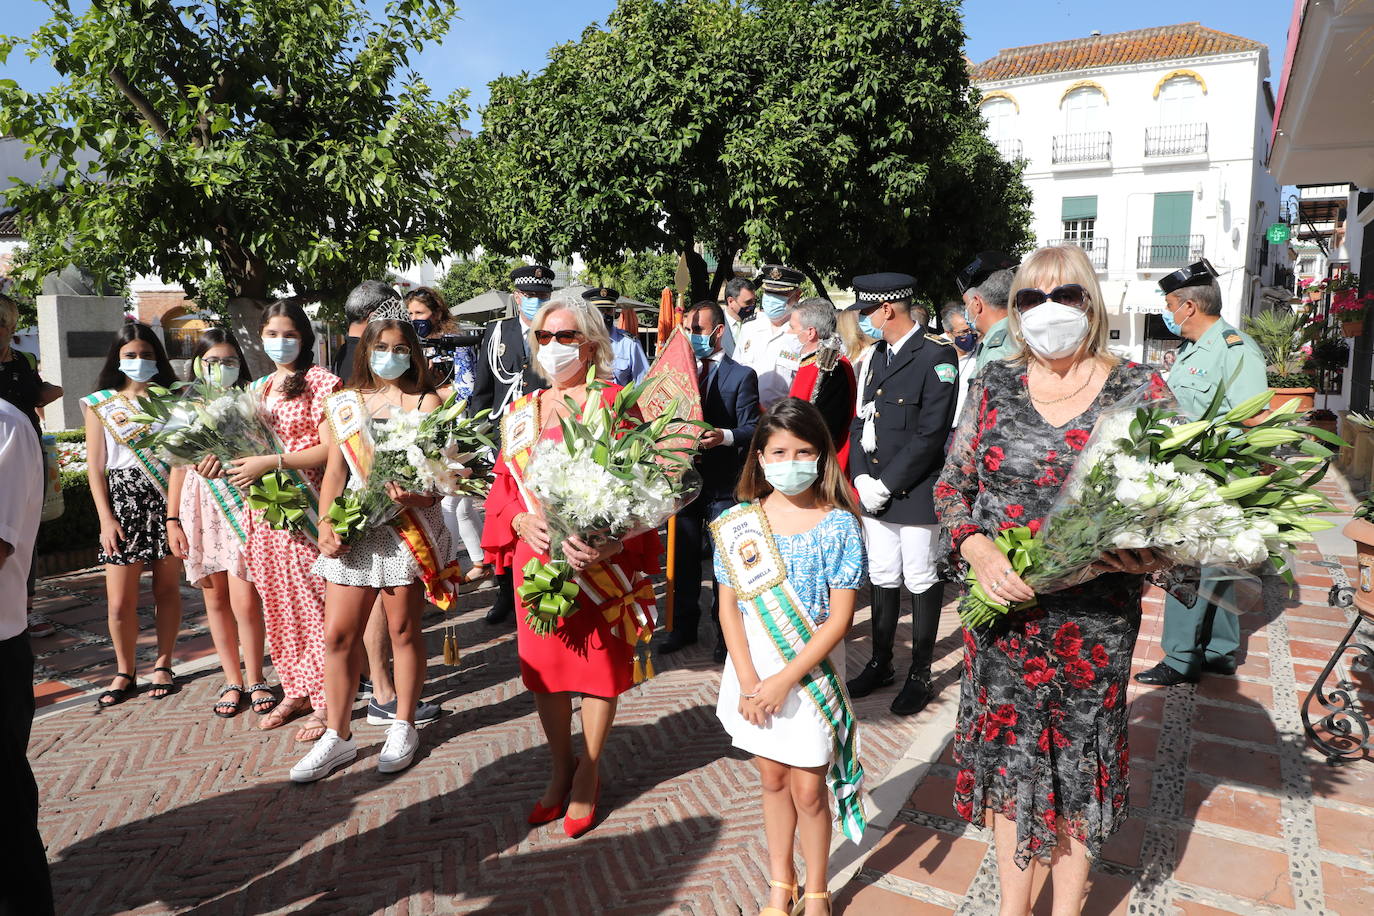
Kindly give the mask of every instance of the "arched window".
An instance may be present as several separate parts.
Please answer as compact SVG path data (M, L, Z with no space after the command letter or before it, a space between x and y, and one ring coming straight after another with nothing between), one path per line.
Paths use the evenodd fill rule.
M1062 107L1065 113L1065 131L1070 134L1097 132L1104 129L1106 100L1099 88L1083 87L1071 91L1063 99Z
M1014 136L1013 120L1016 114L1015 104L1009 99L1005 98L992 98L984 101L980 108L980 112L987 123L987 137L995 143Z
M1203 91L1199 82L1192 76L1176 76L1167 80L1159 87L1158 98L1158 120L1161 125L1182 124L1189 124L1201 121L1200 104Z

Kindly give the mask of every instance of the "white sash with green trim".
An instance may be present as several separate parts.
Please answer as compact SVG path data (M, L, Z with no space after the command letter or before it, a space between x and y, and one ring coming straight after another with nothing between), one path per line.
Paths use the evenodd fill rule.
M203 477L201 479L210 493L216 505L241 543L247 543L247 534L242 522L242 514L246 508L246 503L241 492L224 477L212 479Z
M114 390L106 389L83 397L82 402L88 405L115 441L130 449L137 460L140 468L165 497L167 493L169 466L154 455L152 451L139 447L138 443L151 431L149 426L132 419L139 412L125 396Z
M740 605L751 608L784 663L791 663L814 634L810 618L790 582L764 511L758 503L744 503L724 512L710 527L716 550L726 565ZM801 695L812 702L831 734L834 755L826 778L836 802L836 823L844 836L859 843L867 823L862 786L864 776L857 723L843 682L827 657L817 667L803 676L799 684Z

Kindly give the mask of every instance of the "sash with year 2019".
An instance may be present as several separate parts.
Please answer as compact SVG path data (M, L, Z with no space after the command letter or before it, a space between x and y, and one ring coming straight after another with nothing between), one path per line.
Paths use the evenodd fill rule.
M162 494L165 500L167 494L169 466L155 455L151 450L137 445L151 431L149 426L132 419L139 412L125 396L111 388L93 393L82 398L83 403L87 404L114 440L129 449L137 460L139 467Z
M784 663L791 663L814 634L810 618L790 582L763 509L758 503L744 503L724 512L710 527L717 551L729 571L740 605L751 608ZM828 657L801 678L798 686L803 696L813 704L831 734L834 755L826 780L837 801L836 823L846 837L858 843L868 822L863 806L863 769L859 756L859 736L848 694Z
M647 646L655 625L656 603L652 582L640 570L628 573L612 559L604 561L586 569L572 580L618 634L635 650L634 679L636 683L654 676L651 658L639 658L641 647ZM542 390L525 394L510 404L502 418L502 444L508 467L527 511L536 515L541 514L539 507L527 490L523 477L536 445L542 440L539 401Z
M439 557L434 534L421 514L408 507L402 507L400 513L390 524L396 536L411 553L418 566L431 602L444 611L451 607L454 597L446 582L456 577L461 571L456 562L443 562ZM373 466L374 446L369 427L370 415L358 389L345 389L327 396L324 406L331 429L352 473L362 480L367 480Z
M318 542L319 525L319 492L309 478L296 469L282 468L283 469L270 471L283 477L306 495L307 503L302 529L312 542ZM249 386L249 390L254 393L260 402L264 400L267 387L274 375L270 374L252 382ZM269 435L271 443L276 453L283 455L290 452L282 442L271 422L266 422L264 426Z

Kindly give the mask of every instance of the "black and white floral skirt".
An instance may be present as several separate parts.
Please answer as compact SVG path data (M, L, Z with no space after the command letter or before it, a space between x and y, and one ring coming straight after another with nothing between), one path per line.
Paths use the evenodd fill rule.
M107 470L107 481L113 514L125 534L119 550L111 556L100 550L99 559L101 563L116 565L128 565L154 562L171 554L166 532L166 497L141 469L134 468Z

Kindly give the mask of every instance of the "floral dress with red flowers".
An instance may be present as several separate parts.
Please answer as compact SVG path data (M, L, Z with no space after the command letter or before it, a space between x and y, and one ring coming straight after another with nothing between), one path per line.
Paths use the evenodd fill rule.
M1081 585L1040 597L1039 605L991 627L963 631L965 651L954 755L958 769L954 802L959 816L981 827L988 807L1017 824L1016 862L1023 868L1035 857L1047 858L1057 843L1058 829L1085 843L1093 858L1126 817L1128 774L1126 687L1141 614L1142 575L1105 574ZM1102 410L1143 389L1147 397L1167 400L1171 395L1162 378L1150 368L1123 362L1112 369L1097 400L1079 416L1060 427L1051 426L1030 403L1024 364L999 361L985 367L970 388L966 409L934 494L942 529L941 574L961 584L969 566L957 552L967 536L1024 525L1038 531Z

